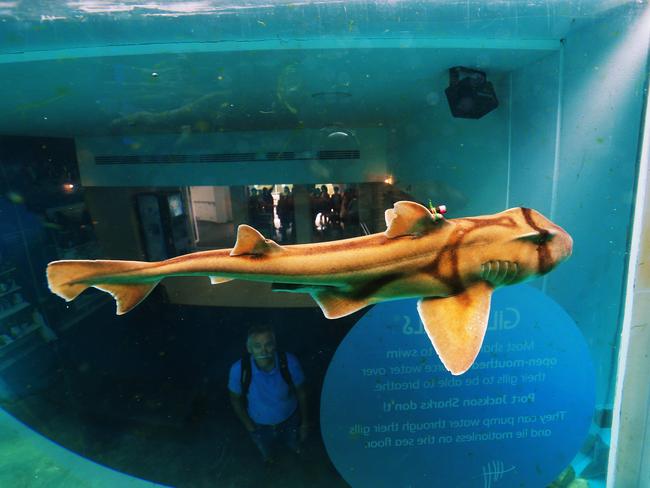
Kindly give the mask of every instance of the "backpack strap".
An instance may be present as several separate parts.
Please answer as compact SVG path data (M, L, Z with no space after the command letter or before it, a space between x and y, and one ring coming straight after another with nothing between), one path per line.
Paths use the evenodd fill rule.
M241 390L241 395L247 402L247 396L251 382L252 378L251 358L250 354L247 353L242 356L241 361L241 374L240 378Z
M280 372L283 378L288 385L290 390L295 393L296 388L291 376L288 365L287 354L283 351L278 352L279 364Z

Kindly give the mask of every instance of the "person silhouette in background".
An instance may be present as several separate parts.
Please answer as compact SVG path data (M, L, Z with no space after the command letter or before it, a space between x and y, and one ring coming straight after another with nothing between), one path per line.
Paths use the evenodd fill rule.
M308 431L306 394L304 384L304 375L297 359L294 355L276 349L275 333L269 325L256 325L249 329L246 342L247 354L231 366L228 385L231 403L236 414L248 432L262 455L264 463L268 465L274 462L274 443L283 443L295 454L301 454L301 443L307 437Z
M259 195L257 189L253 187L250 190L248 201L248 215L249 221L251 225L255 226L259 225L261 210L262 212L262 207Z
M309 202L310 214L310 218L312 226L312 231L317 230L316 218L320 210L320 190L318 187L310 188Z
M271 189L264 186L259 197L261 206L260 230L265 236L269 237L273 235L274 227L273 221L274 219L274 202Z
M287 240L287 233L293 221L293 196L288 186L284 186L283 191L279 196L277 207L277 212L281 227L280 228L282 238L283 242Z
M339 186L334 186L334 192L330 198L331 211L331 215L330 219L332 223L336 225L340 225L340 215L342 204L342 197Z
M320 215L320 221L319 221L321 228L329 224L329 217L331 208L330 203L330 196L326 185L322 184L320 188L320 192L318 206L318 212Z

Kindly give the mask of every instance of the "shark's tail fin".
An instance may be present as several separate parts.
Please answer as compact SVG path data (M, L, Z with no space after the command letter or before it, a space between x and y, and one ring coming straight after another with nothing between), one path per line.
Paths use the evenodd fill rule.
M117 305L117 314L121 315L131 310L145 298L161 280L138 282L116 282L114 276L124 272L148 267L149 263L133 261L83 260L65 260L50 263L47 268L47 277L50 290L67 301L73 300L88 287L94 287L112 295ZM102 277L106 277L106 281L102 281Z

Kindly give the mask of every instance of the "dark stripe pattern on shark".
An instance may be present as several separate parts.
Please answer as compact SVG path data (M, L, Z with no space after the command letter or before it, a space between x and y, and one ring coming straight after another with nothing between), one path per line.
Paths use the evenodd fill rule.
M534 231L539 232L539 242L537 246L538 260L539 263L538 268L538 272L540 275L548 272L553 266L550 256L550 252L547 243L551 237L551 233L546 229L539 227L534 221L532 217L532 210L528 208L522 208L522 213L526 221Z

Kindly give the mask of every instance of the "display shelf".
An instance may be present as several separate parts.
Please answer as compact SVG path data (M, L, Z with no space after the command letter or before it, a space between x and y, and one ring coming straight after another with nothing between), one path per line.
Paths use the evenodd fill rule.
M10 294L20 290L22 289L22 287L16 285L11 289L4 292L0 293L0 297L2 297Z
M0 281L5 282L10 278L11 288L0 293L0 297L8 297L1 300L6 304L6 308L0 312L0 332L3 336L4 344L0 346L0 372L26 357L44 343L57 338L55 333L48 328L46 323L38 308L28 301L24 300L17 292L24 289L22 285L17 283L20 277L17 271L18 267L9 263L5 263L8 268L0 272ZM10 305L12 297L22 302ZM39 330L42 334L34 334Z
M26 302L22 303L14 306L7 310L0 312L0 320L4 319L11 316L28 307L30 307L30 303Z
M30 345L20 350L17 353L4 357L3 351L0 348L0 373L28 356L39 347L39 344L29 341L25 341L18 344L25 344L29 343ZM15 344L16 340L14 342L10 344Z
M12 342L0 346L0 358L4 357L8 353L25 341L21 340L24 339L42 327L41 324L33 324L24 331L18 337L14 338Z

